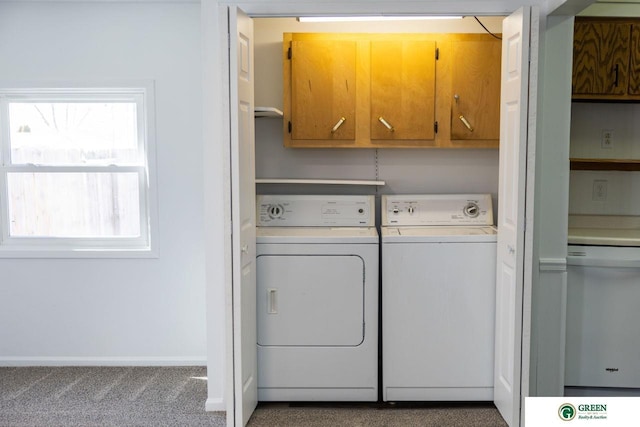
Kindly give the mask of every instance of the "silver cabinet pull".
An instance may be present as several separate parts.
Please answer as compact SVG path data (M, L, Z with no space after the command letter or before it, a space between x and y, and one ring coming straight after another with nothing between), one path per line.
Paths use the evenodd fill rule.
M378 119L380 123L382 123L390 132L394 132L395 130L393 126L389 123L381 116Z
M473 128L467 119L462 115L460 115L459 118L461 121L470 132L473 132L474 130Z
M331 133L335 133L346 120L346 118L345 117L341 117L339 121L335 124L336 125L332 128Z
M511 245L507 245L508 251L510 255L511 255L515 254L515 250Z
M241 248L241 253L246 254L248 253L248 245L243 245Z

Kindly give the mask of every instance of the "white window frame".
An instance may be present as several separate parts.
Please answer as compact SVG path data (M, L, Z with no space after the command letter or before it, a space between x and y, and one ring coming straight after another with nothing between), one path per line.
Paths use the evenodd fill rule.
M84 86L58 85L53 86L30 85L12 86L0 83L0 258L87 258L157 258L157 195L155 173L155 141L154 90L152 82L148 82L113 86L93 85ZM140 226L140 236L131 238L127 237L12 237L9 232L8 187L7 174L12 172L75 172L79 173L104 172L133 172L138 174ZM11 155L8 105L15 100L38 102L99 102L103 101L114 102L120 101L136 103L137 111L138 152L142 157L137 165L63 165L58 166L27 164L10 164Z

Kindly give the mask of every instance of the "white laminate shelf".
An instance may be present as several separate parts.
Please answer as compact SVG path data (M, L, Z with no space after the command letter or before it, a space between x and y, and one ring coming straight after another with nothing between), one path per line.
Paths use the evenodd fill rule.
M342 180L320 179L274 179L268 178L266 179L256 179L255 184L306 184L329 185L349 185L372 186L384 186L386 181L366 180Z

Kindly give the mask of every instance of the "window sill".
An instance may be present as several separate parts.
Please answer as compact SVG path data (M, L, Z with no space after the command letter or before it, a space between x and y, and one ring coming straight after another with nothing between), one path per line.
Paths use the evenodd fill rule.
M154 259L159 258L158 250L149 248L143 249L91 248L50 248L46 249L20 246L6 246L0 248L0 259L35 259L39 258L44 259Z

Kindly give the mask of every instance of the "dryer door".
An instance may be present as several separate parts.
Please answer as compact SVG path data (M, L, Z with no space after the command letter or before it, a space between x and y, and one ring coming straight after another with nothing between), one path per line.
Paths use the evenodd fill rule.
M364 260L356 255L259 255L257 259L257 286L258 344L262 346L356 346L362 343L364 338Z

